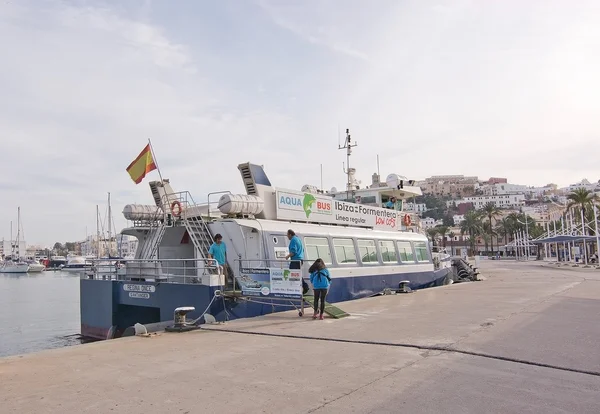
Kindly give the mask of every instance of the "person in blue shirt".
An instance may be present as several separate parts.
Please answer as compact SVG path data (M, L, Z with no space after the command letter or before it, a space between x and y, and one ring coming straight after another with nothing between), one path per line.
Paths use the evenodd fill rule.
M331 280L329 272L325 264L321 258L318 258L309 269L310 276L310 280L313 286L314 296L314 310L313 319L317 319L318 315L320 320L324 320L323 313L324 313L325 301L330 285ZM319 316L318 310L320 310L320 314Z
M395 209L396 199L395 197L391 197L389 201L386 204L385 202L385 207L389 209Z
M214 243L210 247L208 252L209 258L215 260L218 266L222 268L225 280L225 284L229 283L228 282L228 275L226 261L226 246L222 239L222 234L216 234L214 238Z
M302 243L300 239L293 230L289 229L287 232L287 236L289 240L289 245L288 247L289 253L286 257L286 260L291 259L289 269L301 269L304 257L304 249Z

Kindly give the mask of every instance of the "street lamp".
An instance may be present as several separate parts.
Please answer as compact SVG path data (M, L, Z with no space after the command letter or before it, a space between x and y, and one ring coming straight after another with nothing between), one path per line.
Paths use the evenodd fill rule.
M528 224L527 216L525 213L525 223L524 223L517 219L515 220L521 224L523 224L526 226L525 239L526 244L527 242L526 249L526 258L529 262L530 257L530 253L529 249L530 245L529 241Z

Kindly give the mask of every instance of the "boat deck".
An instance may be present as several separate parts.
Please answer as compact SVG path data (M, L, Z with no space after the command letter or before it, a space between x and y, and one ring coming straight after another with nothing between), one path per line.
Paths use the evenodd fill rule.
M298 317L295 311L213 325L195 332L126 338L0 359L0 401L3 413L43 412L48 413L201 413L205 412L260 413L524 413L600 413L600 355L597 345L600 341L600 270L543 266L538 262L483 261L481 268L485 281L422 290L415 293L377 297L343 303L342 308L352 316L321 321Z

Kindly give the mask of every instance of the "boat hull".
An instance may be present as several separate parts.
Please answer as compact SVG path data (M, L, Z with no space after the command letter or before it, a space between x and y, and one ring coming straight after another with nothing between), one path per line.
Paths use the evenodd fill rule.
M26 264L9 264L11 265L6 265L2 267L0 267L0 273L27 273L28 271L29 266Z
M30 264L28 269L27 272L30 273L37 273L41 272L45 270L45 268L43 265L39 264Z
M209 305L217 288L199 284L166 283L100 280L94 279L80 279L81 332L83 336L98 339L107 339L109 334L120 337L126 329L136 323L147 324L170 321L174 319L173 313L175 308L183 306L192 306L197 309L188 315L189 319L197 318ZM338 278L334 278L327 298L330 303L341 302L371 296L381 292L386 288L397 288L400 282L408 280L411 289L421 289L441 285L450 272L450 267L435 271ZM282 301L273 301L269 299L257 298L261 303L244 301L218 300L211 305L208 312L219 320L253 317L287 310L291 307L276 306Z

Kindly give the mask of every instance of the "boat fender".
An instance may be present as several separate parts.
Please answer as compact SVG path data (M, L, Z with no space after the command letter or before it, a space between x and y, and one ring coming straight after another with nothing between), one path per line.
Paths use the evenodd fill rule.
M175 200L176 201L173 201L170 207L171 207L171 211L173 216L175 217L179 217L181 215L182 209L181 204L179 201Z
M406 226L410 226L411 224L411 219L409 214L405 214L403 218L403 222Z

